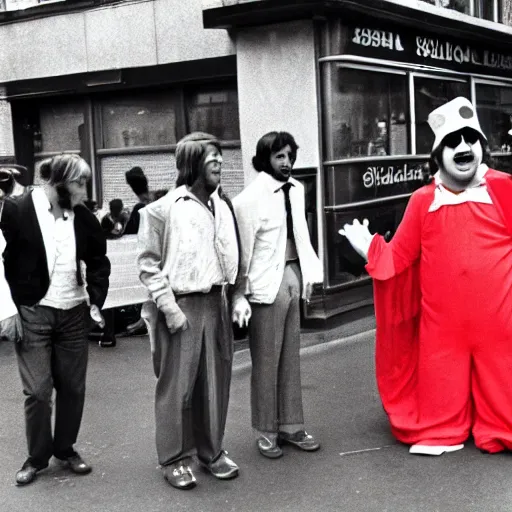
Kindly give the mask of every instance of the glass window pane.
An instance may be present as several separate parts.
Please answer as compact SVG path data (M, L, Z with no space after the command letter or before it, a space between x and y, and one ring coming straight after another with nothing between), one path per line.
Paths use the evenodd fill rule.
M187 118L189 131L201 131L210 133L221 140L240 140L239 125L238 96L236 88L196 91L188 96L187 103Z
M415 77L414 81L415 103L416 129L416 154L430 154L434 140L434 135L427 121L429 113L443 104L459 96L470 97L469 83L463 82L434 79L422 77Z
M512 2L503 0L498 0L498 5L499 21L507 25L512 25Z
M394 234L402 218L407 201L400 200L395 202L366 207L358 207L342 212L327 212L325 216L327 236L326 240L329 257L327 270L328 282L331 286L359 280L368 277L365 267L366 261L360 256L355 251L345 237L339 236L338 231L346 223L351 223L354 218L368 218L371 232L383 235L387 233Z
M443 7L449 9L455 10L462 13L469 14L470 10L470 4L471 0L422 0L428 3L439 7ZM484 0L482 1L492 2L492 0Z
M475 0L475 13L477 17L492 21L494 20L494 0Z
M324 134L331 144L328 150L328 159L336 160L351 157L394 155L407 154L409 150L407 122L407 81L406 76L339 67L333 67L332 76L325 114L328 118L325 124L330 133Z
M100 103L102 127L102 148L121 148L137 146L141 147L176 144L176 124L175 101L170 93L153 93L149 95L132 95L105 101Z
M74 150L79 151L81 147L79 133L84 123L84 104L81 102L67 102L64 104L43 104L40 108L40 133L35 132L35 151L52 152L58 152Z
M512 142L512 88L508 87L489 85L476 84L476 100L478 115L482 129L488 140L491 151L502 151L506 152L510 151Z

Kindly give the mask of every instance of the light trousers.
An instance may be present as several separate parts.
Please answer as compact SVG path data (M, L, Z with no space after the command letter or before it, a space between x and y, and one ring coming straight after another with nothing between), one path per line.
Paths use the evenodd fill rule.
M252 425L257 431L270 433L280 431L301 430L304 424L301 386L300 363L300 312L301 274L299 264L294 262L286 265L283 278L276 299L272 305L251 303L252 313L249 329L249 343L252 362L251 393Z
M155 334L155 349L153 353L153 363L157 379L155 403L156 431L156 445L159 464L164 466L196 454L206 464L218 457L222 449L228 405L233 355L233 336L230 316L224 291L216 290L207 294L197 293L177 297L177 303L188 319L189 329L170 335L163 313L159 313Z

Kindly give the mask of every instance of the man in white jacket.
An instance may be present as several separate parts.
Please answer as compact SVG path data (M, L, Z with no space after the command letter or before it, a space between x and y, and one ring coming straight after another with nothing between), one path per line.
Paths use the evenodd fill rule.
M233 202L239 227L242 255L234 302L233 320L242 325L252 316L249 326L249 339L252 364L251 396L252 412L252 425L258 433L257 446L261 454L269 458L278 458L283 454L280 445L287 443L306 451L315 451L321 446L304 428L300 370L300 298L308 300L314 283L323 282L322 266L311 244L305 216L304 186L290 175L295 161L298 147L292 135L286 132L271 132L260 138L252 163L259 175Z
M234 217L226 201L219 194L222 157L219 142L211 135L195 132L182 139L176 147L176 163L179 173L175 190L140 210L141 220L138 234L140 250L138 260L141 281L148 289L152 300L143 305L142 316L146 322L151 342L154 370L157 378L155 402L157 455L166 480L177 489L190 489L196 485L196 479L191 467L191 456L197 454L200 463L216 478L229 479L238 476L239 469L222 448L229 396L233 351L233 332L225 289L234 283L237 275L239 254Z

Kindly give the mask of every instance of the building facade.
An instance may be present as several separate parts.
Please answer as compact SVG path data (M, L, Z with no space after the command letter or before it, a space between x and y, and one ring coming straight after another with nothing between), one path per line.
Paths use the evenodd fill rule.
M42 158L63 151L79 152L94 168L94 182L90 193L101 205L118 196L129 206L134 199L124 180L124 171L137 164L146 171L152 189L171 187L175 177L173 157L176 141L187 132L198 129L214 133L224 141L223 187L233 197L255 176L250 164L258 138L269 130L291 131L300 146L295 173L306 184L306 212L312 237L325 267L325 281L305 308L306 317L324 319L372 303L371 283L362 261L337 231L355 217L368 217L371 227L382 234L395 231L411 193L422 184L422 165L427 161L433 139L425 119L432 109L460 94L474 100L498 169L512 172L512 0L186 0L87 0L52 2L29 0L38 5L17 11L15 0L5 0L0 17L0 95L0 159L14 159L31 170L25 181L37 179L37 166Z
M129 207L136 199L124 180L124 172L137 164L144 169L152 189L170 188L175 181L174 151L177 140L193 129L213 132L223 140L225 165L225 189L232 195L243 189L238 114L235 45L226 31L203 29L201 2L197 0L111 1L93 1L79 2L66 1L42 4L26 9L0 12L0 81L1 85L0 118L1 155L4 160L14 157L18 163L29 168L28 182L37 181L37 166L41 159L63 151L78 152L90 162L94 172L94 182L90 192L93 199L106 206L112 198L121 198Z

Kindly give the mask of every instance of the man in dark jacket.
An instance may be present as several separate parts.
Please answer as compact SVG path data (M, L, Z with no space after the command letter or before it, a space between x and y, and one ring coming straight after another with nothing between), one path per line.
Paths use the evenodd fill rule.
M87 193L86 185L92 174L88 164L77 155L61 154L42 162L40 168L42 186L28 189L21 197L4 200L0 226L6 242L4 257L5 278L9 286L12 301L9 318L0 316L0 332L16 343L16 353L25 399L25 416L28 447L28 458L16 475L16 484L23 485L31 483L39 470L47 467L52 454L76 474L90 473L91 468L73 448L79 432L84 403L88 348L87 336L92 317L95 321L102 322L100 311L107 296L110 271L110 263L106 255L106 240L97 219L82 203ZM55 424L52 436L51 408L53 387L56 391Z

